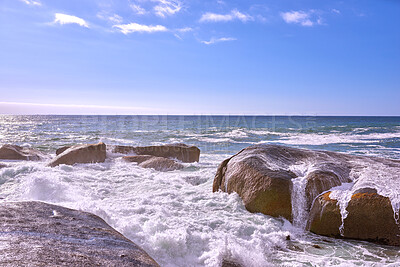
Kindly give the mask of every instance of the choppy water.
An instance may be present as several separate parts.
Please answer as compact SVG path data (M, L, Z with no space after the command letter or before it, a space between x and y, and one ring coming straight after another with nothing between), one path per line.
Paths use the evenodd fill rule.
M377 245L366 242L346 241L317 236L302 230L301 221L295 226L286 221L259 214L252 214L246 211L241 200L236 194L212 193L212 184L217 167L221 161L249 145L264 143L274 143L306 148L319 149L400 159L400 117L281 117L201 116L0 116L0 144L10 143L34 147L49 153L49 159L53 156L56 148L65 145L103 141L107 144L136 145L162 144L180 142L198 146L202 152L199 163L186 164L183 170L164 173L138 167L134 164L123 162L113 154L105 163L71 166L45 167L46 162L6 162L10 166L0 170L0 196L4 201L17 200L39 200L92 212L102 217L112 226L141 246L162 266L218 266L223 258L231 259L248 266L400 266L400 253L398 248ZM303 189L299 179L298 187L299 193ZM292 240L285 240L289 234Z

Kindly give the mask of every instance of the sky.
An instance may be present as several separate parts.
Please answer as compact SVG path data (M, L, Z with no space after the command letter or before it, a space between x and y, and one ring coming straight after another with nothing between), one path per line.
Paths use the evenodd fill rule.
M400 0L331 1L309 0L252 1L236 0L59 0L0 0L0 114L155 114L206 115L210 114L237 115L400 115Z

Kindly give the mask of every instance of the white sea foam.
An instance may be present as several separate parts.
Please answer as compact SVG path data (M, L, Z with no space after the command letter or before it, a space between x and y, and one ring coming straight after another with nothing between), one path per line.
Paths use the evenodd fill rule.
M287 133L281 134L281 138L277 140L265 140L258 142L259 144L266 143L279 143L293 145L315 145L338 144L347 144L358 143L365 144L374 143L378 143L385 139L400 138L400 131L395 133L382 133L360 134L351 134L347 133L343 134L315 134L293 133Z
M184 170L162 173L149 169L145 169L118 159L99 164L80 164L73 166L62 165L54 168L45 167L45 162L14 162L10 167L0 170L0 180L6 181L1 187L0 196L6 200L40 200L90 212L97 214L126 236L142 247L163 266L220 266L223 259L228 259L242 264L247 267L270 266L298 266L310 262L315 265L333 266L347 263L351 266L356 266L356 261L368 261L367 252L356 257L339 255L340 245L356 252L358 244L344 244L339 239L333 243L327 243L317 236L317 241L311 241L286 221L259 214L253 214L248 212L237 194L215 193L211 191L213 179L217 165L229 155L203 154L201 163L187 164ZM374 255L379 255L376 246L365 244L365 249ZM304 166L292 169L305 174L308 170ZM318 242L324 249L311 249L314 242ZM397 256L389 256L384 259L389 262L394 262ZM290 235L290 242L285 239Z

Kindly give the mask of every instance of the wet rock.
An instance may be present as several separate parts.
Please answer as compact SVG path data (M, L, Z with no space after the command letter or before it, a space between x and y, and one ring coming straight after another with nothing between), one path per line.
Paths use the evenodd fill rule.
M222 262L221 267L244 267L240 264L230 260L224 259Z
M310 209L313 201L317 196L326 191L336 186L340 185L344 182L350 182L350 179L346 178L342 181L340 179L335 173L328 171L324 171L318 170L314 171L307 175L307 182L305 190L307 202L308 209Z
M349 162L354 156L338 153L323 151L315 151L288 147L276 145L265 145L250 146L244 149L232 157L225 160L220 164L215 177L213 185L213 192L220 190L228 193L237 192L242 199L247 209L252 212L258 212L276 217L281 216L292 221L292 214L291 193L293 186L292 178L307 176L306 193L307 209L309 209L314 198L321 193L344 182L348 182L351 168ZM305 168L304 172L297 170Z
M295 177L294 173L282 169L276 170L270 167L264 156L266 151L263 147L254 146L243 150L231 158L222 162L217 171L213 186L213 192L220 190L228 193L237 192L244 202L246 209L252 212L259 212L276 217L282 216L289 220L292 218L291 193L291 179Z
M151 159L155 157L154 156L148 155L138 155L134 156L127 156L123 157L124 160L128 162L135 162L139 164L143 162Z
M72 147L70 146L64 146L60 148L59 147L56 151L56 154L57 156L65 151L70 148Z
M5 144L0 149L0 159L9 160L24 160L37 161L42 159L44 155L39 151L31 148L28 148L15 145Z
M71 147L60 154L51 161L47 166L53 167L57 166L61 164L72 165L78 163L97 163L104 162L106 158L106 145L103 143L99 143L97 144L79 145Z
M158 171L170 171L183 169L184 167L183 165L179 163L174 160L166 158L147 155L141 155L137 156L128 156L124 157L124 160L130 162L137 162L140 167L147 168L152 168Z
M3 168L7 167L7 165L3 164L0 163L0 169Z
M391 203L389 198L377 194L375 189L366 188L355 192L352 196L346 209L348 214L344 221L344 226L343 235L342 237L339 228L342 224L340 210L336 200L330 198L330 192L325 193L316 199L311 210L308 226L309 230L317 234L328 236L364 240L389 245L400 246L400 227L396 222L394 218L394 214Z
M115 146L112 152L115 153L119 153L126 154L133 153L137 155L150 155L158 157L169 158L174 158L186 163L197 162L199 161L200 153L200 149L194 146L189 146L185 144L169 144L171 145L153 146L138 147L122 146Z
M2 248L0 252L0 266L144 266L159 266L145 251L108 225L100 218L90 213L79 211L40 202L16 202L11 203L1 203L0 208L0 244Z
M135 147L131 146L125 146L117 145L113 147L112 152L113 153L128 154L135 153Z

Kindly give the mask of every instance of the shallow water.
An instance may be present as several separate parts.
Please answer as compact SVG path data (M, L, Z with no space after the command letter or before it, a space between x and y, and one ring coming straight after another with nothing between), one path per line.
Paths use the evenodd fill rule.
M274 143L306 148L319 149L400 159L400 118L356 117L294 117L152 116L0 116L0 144L9 143L35 147L49 153L49 160L57 147L65 145L103 141L107 144L134 145L144 145L182 142L198 146L202 151L199 163L186 164L183 170L164 173L140 168L135 164L123 162L117 155L110 154L106 163L45 168L46 162L6 162L9 166L0 170L0 196L4 201L39 200L92 212L102 217L112 226L146 250L162 266L218 266L224 257L249 266L400 266L400 252L397 248L347 240L338 240L314 235L303 231L301 222L293 226L287 221L259 214L252 214L246 211L241 200L236 194L212 193L212 184L217 167L222 160L253 144ZM300 193L303 186L300 179L297 187ZM395 175L393 183L400 183ZM379 175L380 170L374 169L375 174ZM301 168L292 171L305 172Z

